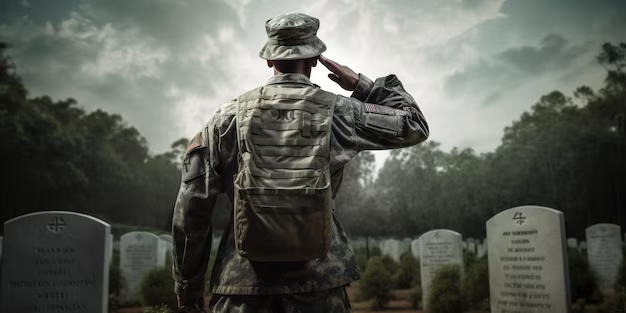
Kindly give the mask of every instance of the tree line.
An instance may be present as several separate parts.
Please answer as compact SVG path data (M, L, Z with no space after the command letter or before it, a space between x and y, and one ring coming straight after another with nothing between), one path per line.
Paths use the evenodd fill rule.
M556 90L541 97L531 108L505 129L500 144L494 151L480 154L469 148L454 148L450 151L442 151L440 143L430 140L410 148L393 150L374 180L373 176L374 156L369 152L362 152L346 166L341 187L336 199L337 214L350 237L367 236L416 237L433 228L446 228L460 232L466 237L485 237L485 221L499 212L514 206L529 204L548 206L565 212L568 236L584 237L584 228L594 223L609 222L625 226L626 151L626 72L626 43L615 44L605 43L596 59L607 71L604 87L596 91L582 85L570 97ZM47 96L31 97L16 71L16 67L7 52L8 44L0 43L0 162L3 191L0 200L2 221L27 213L45 210L66 210L86 213L111 223L150 226L166 230L170 228L172 211L180 182L180 159L189 139L176 140L167 153L151 154L145 138L119 115L99 110L87 112L74 99L54 100ZM230 201L222 195L216 204L214 229L221 230L230 217Z
M485 237L485 222L500 211L520 205L542 205L562 211L565 215L567 236L584 238L586 227L596 223L618 223L626 232L626 126L626 42L615 45L606 42L601 48L596 61L607 70L604 86L596 92L587 86L579 86L570 97L559 91L553 91L543 96L526 112L505 129L499 146L492 152L479 154L470 148L443 151L437 142L431 141L409 148L392 151L376 179L363 188L369 191L363 202L348 207L352 213L358 212L359 222L349 225L355 235L416 237L431 229L444 228L458 231L466 237Z

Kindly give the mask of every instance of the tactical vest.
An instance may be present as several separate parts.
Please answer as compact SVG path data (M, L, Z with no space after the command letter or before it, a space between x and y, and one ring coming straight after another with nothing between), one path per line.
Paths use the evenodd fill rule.
M238 98L236 116L239 151L239 170L234 181L234 220L235 244L239 255L252 261L271 262L286 262L311 260L324 256L329 250L333 234L332 218L333 208L331 177L329 169L331 128L336 95L314 87L294 88L284 85L276 86L268 85L245 93Z

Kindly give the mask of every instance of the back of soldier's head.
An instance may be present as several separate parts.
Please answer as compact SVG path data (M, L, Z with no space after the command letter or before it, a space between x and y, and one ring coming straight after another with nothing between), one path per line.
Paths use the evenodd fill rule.
M297 73L302 71L303 67L311 67L316 65L317 57L326 50L326 46L317 36L317 32L320 24L318 19L301 13L288 13L279 15L266 21L265 26L268 38L268 40L259 54L260 57L269 61L267 65L273 65L276 69L282 73Z

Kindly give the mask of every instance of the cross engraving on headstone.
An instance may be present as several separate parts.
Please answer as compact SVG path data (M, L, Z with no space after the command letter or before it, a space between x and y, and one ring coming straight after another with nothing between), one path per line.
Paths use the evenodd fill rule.
M50 223L48 223L47 227L49 231L55 233L60 232L65 228L66 224L65 220L63 218L59 217L55 217Z
M513 217L513 221L514 220L516 224L521 225L523 225L525 223L526 219L522 212L516 212Z

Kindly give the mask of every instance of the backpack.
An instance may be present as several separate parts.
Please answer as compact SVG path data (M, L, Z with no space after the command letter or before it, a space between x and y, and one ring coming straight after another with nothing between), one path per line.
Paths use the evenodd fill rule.
M237 99L236 123L239 152L239 169L234 179L234 231L235 245L239 255L251 261L268 262L294 262L311 260L325 256L329 249L333 235L332 216L334 207L329 166L332 119L337 95L313 87L291 88L286 85L268 85L245 93Z

